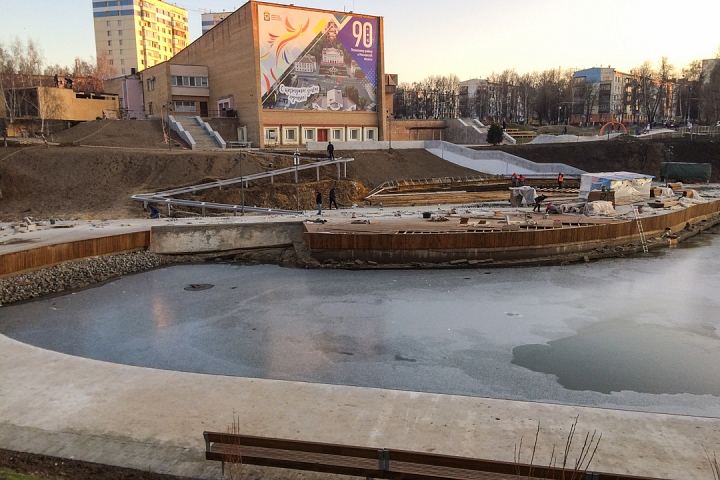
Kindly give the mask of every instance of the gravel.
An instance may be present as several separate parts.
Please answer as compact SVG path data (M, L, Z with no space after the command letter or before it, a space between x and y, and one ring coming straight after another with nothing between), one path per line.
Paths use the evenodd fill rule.
M157 255L146 251L123 254L97 257L68 262L40 270L24 273L14 276L0 279L0 305L34 298L45 295L83 287L123 275L155 268L167 262L166 258Z

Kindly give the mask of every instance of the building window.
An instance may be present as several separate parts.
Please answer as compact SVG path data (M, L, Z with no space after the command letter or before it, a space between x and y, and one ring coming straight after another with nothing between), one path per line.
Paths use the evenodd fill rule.
M377 129L375 128L365 128L365 136L364 140L367 141L376 141L377 139Z
M208 78L206 77L175 76L171 76L171 86L197 87L206 88L208 87Z
M120 49L120 55L124 55L124 50L122 49Z
M124 65L125 63L125 59L121 59L120 62L121 60L121 65Z
M174 111L181 113L196 113L196 102L192 101L173 101Z
M277 132L277 128L265 128L264 131L264 135L265 143L277 143L277 136L278 138Z
M121 74L125 75L126 73L125 69L122 69Z
M118 30L118 35L121 36L123 35L123 31L122 30Z
M107 27L110 27L110 21L107 21L106 24Z
M309 129L309 128L303 130L303 138L305 142L310 141L314 141L315 139L315 130L313 129Z
M343 129L332 129L332 140L335 141L343 141Z
M360 140L360 129L358 128L350 128L348 131L348 140L351 141L356 141Z
M122 20L118 20L117 23L118 26L122 26Z
M111 36L112 35L111 31L107 31L107 36Z
M112 55L113 53L113 51L112 50L108 50L108 55Z
M112 46L112 40L108 40L108 46Z
M121 45L123 45L123 41L121 38L119 41L119 45L123 46Z
M113 59L111 59L107 62L109 62L109 65L113 65L114 63Z
M297 144L298 132L298 128L296 127L291 127L287 128L284 128L283 136L284 138L284 143L286 143Z
M147 79L147 90L149 91L153 91L155 88L155 78L154 76Z

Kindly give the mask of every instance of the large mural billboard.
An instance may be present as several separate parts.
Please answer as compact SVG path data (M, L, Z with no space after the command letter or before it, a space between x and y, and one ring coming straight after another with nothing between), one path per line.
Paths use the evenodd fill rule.
M257 4L262 102L263 109L337 111L376 111L376 98L378 78L378 18L333 12L309 10L280 6Z

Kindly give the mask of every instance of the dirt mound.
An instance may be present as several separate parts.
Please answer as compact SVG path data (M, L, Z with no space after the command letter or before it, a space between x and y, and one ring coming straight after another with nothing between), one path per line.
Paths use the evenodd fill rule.
M0 149L0 219L10 221L26 216L39 217L123 218L147 216L140 203L129 200L131 194L154 192L221 179L239 177L241 165L244 175L292 166L292 156L269 153L166 151L145 151L84 147L35 147L23 149ZM317 187L327 199L329 189L335 186L338 202L343 205L360 204L368 189L388 179L474 174L473 171L448 163L422 150L397 152L347 152L343 156L353 153L356 160L348 164L348 179L337 181L337 167L321 167L319 183L314 168L300 172L301 208L315 208L314 193ZM294 175L290 174L252 183L245 190L246 204L274 208L296 208ZM239 184L222 189L208 189L190 198L236 204L242 203Z
M69 129L54 133L49 140L63 144L135 148L169 149L168 145L164 141L162 122L158 119L150 120L108 120L85 122L80 123ZM173 147L183 148L187 149L187 145L172 131L171 136L175 141Z
M623 170L654 175L659 179L661 162L677 162L708 163L712 164L712 182L720 182L720 142L717 138L697 139L690 140L685 138L661 139L638 139L631 136L621 136L608 141L529 145L497 146L497 149L540 163L561 162L590 172L619 171Z

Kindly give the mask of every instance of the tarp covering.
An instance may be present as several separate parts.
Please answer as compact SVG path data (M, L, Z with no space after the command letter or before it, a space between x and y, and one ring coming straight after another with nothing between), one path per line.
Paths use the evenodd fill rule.
M711 175L711 163L705 163L671 162L662 162L660 168L660 177L666 181L697 182L709 183Z
M593 202L589 202L585 204L584 215L599 215L601 214L606 215L611 214L615 212L612 202L606 201L595 201Z
M634 202L644 200L650 198L650 193L651 183L653 176L649 175L620 171L622 172L607 172L582 174L581 177L579 198L587 200L590 190L600 190L604 187L615 192L615 202Z
M528 186L521 187L510 187L511 194L510 199L511 206L515 207L519 206L523 204L528 205L534 204L534 200L537 195L535 188Z

